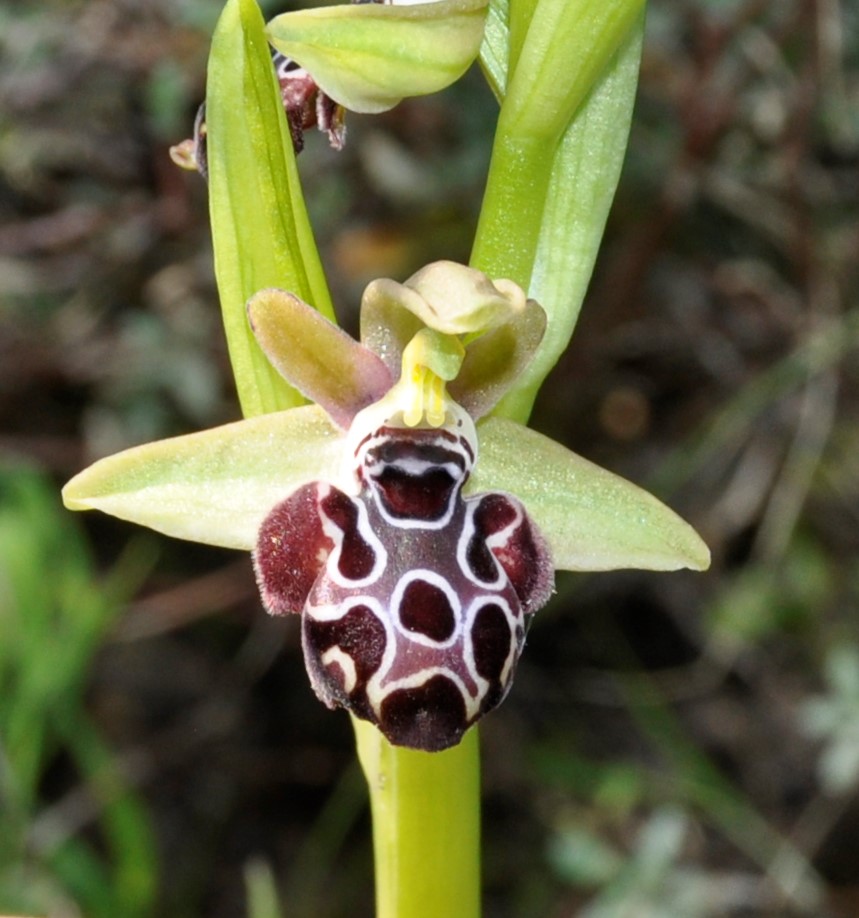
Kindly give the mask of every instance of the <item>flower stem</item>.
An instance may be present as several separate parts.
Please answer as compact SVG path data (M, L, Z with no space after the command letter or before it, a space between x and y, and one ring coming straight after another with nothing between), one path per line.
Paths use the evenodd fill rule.
M392 746L372 724L353 718L360 761L368 783L372 810L376 880L376 918L478 918L480 911L479 748L477 730L472 728L458 746L440 753L428 753Z

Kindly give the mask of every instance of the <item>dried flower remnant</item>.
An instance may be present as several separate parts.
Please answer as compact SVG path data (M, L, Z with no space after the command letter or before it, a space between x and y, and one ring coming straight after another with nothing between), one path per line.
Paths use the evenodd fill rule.
M314 127L328 136L331 147L337 151L342 150L345 142L345 110L319 88L311 75L294 60L271 48L272 61L295 153L300 153L304 147L304 131ZM192 137L170 147L169 154L173 162L181 168L191 171L197 171L208 180L208 163L206 139L205 101L199 106L195 119ZM385 0L353 0L353 2L385 2Z
M295 153L302 152L304 145L304 131L313 127L328 135L331 148L340 151L345 143L345 109L320 89L310 74L293 59L271 47L273 69L277 79ZM208 179L208 167L206 141L205 101L199 106L195 119L192 137L170 147L169 154L174 163L181 168L191 171L198 171L204 178ZM350 0L355 4L387 4L393 0Z

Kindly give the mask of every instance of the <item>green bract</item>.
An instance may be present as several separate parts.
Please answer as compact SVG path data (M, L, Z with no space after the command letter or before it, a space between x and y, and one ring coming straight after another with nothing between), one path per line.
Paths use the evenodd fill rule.
M295 60L311 74L320 89L338 103L356 112L377 113L390 109L405 97L424 95L441 90L459 78L476 58L481 44L488 0L442 0L409 6L367 4L321 7L284 14L273 19L267 27L268 39L275 48Z
M347 433L352 419L365 408L392 398L420 403L416 418L434 416L424 404L424 373L431 380L451 367L472 365L470 387L459 387L458 398L476 420L493 406L484 393L489 389L497 401L505 387L486 384L495 369L490 361L482 361L481 335L497 334L505 325L494 310L483 314L480 305L489 300L525 302L524 294L505 281L500 291L481 272L446 262L427 267L402 286L385 280L387 313L414 313L416 291L427 276L437 278L432 290L443 288L445 272L461 298L448 309L436 298L434 320L421 328L405 346L386 346L397 337L395 324L370 336L371 342L387 342L381 352L354 341L295 296L276 290L264 290L248 303L253 327L267 356L292 385L322 406L303 406L140 447L100 461L69 482L62 494L70 509L98 509L175 536L233 548L253 549L261 522L271 508L303 484L321 480L347 489L342 472L351 455ZM548 541L557 568L582 571L631 567L658 570L708 567L709 551L692 528L653 496L522 425L498 418L484 418L477 426L478 454L469 492L500 491L519 497ZM469 313L486 317L484 327L476 319L468 328L479 337L464 345L446 333L449 317ZM380 282L373 283L365 300L373 314ZM364 328L373 328L373 321L364 316ZM540 311L531 300L530 312Z
M269 285L282 284L316 305L322 313L333 317L329 294L307 215L288 128L264 32L264 21L255 0L232 0L225 6L213 39L207 77L207 141L209 177L209 201L217 281L233 373L244 415L253 415L294 406L302 401L262 356L245 319L244 306L251 294Z

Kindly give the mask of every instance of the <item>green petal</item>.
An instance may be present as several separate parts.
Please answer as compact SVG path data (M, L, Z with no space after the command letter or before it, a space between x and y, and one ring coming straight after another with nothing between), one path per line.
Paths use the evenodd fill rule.
M543 337L546 327L546 314L536 301L528 299L526 307L509 321L474 340L467 347L461 370L449 387L450 394L476 419L482 417L490 411L529 365Z
M391 388L395 379L378 357L297 297L282 290L271 288L256 293L247 304L248 314L256 339L275 368L306 397L320 405L339 426L346 429L359 411L378 400Z
M503 418L490 418L478 425L479 457L468 490L472 492L504 490L521 499L551 547L556 570L593 571L632 568L653 570L708 569L711 558L707 547L692 527L649 493L622 478L586 460L536 432Z
M342 454L344 438L318 406L310 405L274 413L196 433L139 446L99 461L77 475L63 488L63 501L70 510L98 509L122 519L144 525L171 536L229 548L249 550L254 547L261 522L272 507L300 485L315 480L337 480Z
M319 87L335 101L356 112L377 113L390 109L405 97L429 94L443 89L461 76L476 57L481 43L488 0L443 0L409 6L366 4L321 7L284 14L273 19L268 26L269 41L278 50L291 57L312 74Z
M360 312L360 334L361 342L381 359L395 378L401 373L402 356L406 346L424 326L420 319L404 307L399 300L377 295L372 282L365 290L362 298Z

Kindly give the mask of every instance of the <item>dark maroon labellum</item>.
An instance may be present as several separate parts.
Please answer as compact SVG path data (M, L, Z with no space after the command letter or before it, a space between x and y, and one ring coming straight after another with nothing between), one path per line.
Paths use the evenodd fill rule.
M272 614L302 613L304 656L315 693L330 707L342 707L377 725L391 743L434 752L456 744L476 720L500 703L508 691L524 641L525 617L545 602L552 588L552 566L544 542L517 499L497 492L464 498L461 492L474 460L469 440L446 429L382 428L362 441L355 456L360 490L354 497L322 481L300 488L272 510L262 526L254 559L264 603Z

